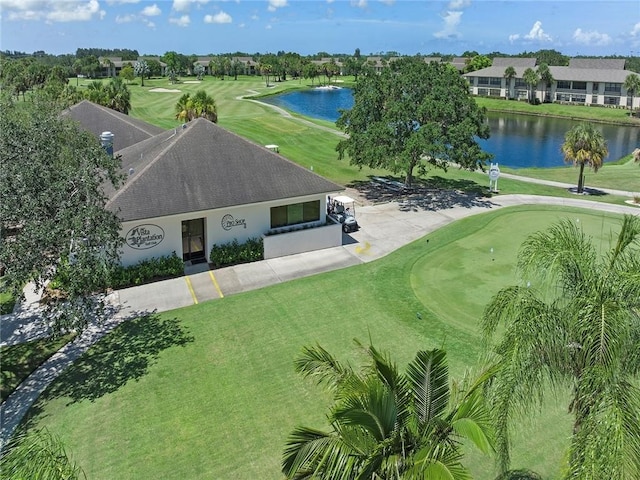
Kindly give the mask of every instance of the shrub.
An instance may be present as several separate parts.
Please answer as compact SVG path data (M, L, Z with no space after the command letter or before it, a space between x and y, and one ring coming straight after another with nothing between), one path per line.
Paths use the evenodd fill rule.
M235 238L232 242L220 245L214 244L210 253L210 262L215 268L244 263L248 263L258 261L264 259L264 250L262 238L251 238L241 245Z
M184 262L174 251L171 255L146 259L134 265L126 267L119 266L114 268L110 274L109 286L113 288L121 288L148 283L152 281L176 277L184 274Z

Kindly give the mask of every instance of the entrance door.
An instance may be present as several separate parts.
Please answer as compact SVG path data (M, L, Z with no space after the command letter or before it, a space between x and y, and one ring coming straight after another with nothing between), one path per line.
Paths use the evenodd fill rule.
M206 261L205 246L204 223L204 218L197 219L187 220L182 222L182 231L183 259L185 261Z

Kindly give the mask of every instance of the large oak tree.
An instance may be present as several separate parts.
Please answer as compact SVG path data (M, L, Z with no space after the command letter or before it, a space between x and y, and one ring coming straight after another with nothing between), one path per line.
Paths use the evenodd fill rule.
M411 186L415 170L424 175L430 166L445 169L453 162L464 168L473 170L484 165L492 156L483 151L477 142L477 138L487 139L489 135L485 109L479 107L470 95L467 81L450 65L432 62L428 64L418 58L407 58L393 62L379 73L370 70L361 76L354 89L354 105L352 109L343 111L336 124L347 133L347 138L339 142L336 148L341 159L347 154L353 165L387 169L394 173L404 173L406 186Z
M0 101L2 113L0 117L0 200L1 235L0 262L5 271L5 284L19 297L26 282L33 281L39 287L53 280L64 287L65 299L51 304L47 310L57 329L83 328L93 315L102 313L100 296L88 295L99 292L111 265L118 257L120 223L115 213L106 210L103 186L108 183L119 184L119 160L107 154L97 139L70 120L62 118L55 107L34 97L34 101L17 106L5 96Z

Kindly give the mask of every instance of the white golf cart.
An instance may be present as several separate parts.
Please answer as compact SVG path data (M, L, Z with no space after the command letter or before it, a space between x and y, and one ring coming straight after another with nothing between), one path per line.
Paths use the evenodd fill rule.
M343 232L348 233L356 231L360 228L355 217L355 200L350 197L342 195L331 198L328 198L327 207L327 215L342 225Z

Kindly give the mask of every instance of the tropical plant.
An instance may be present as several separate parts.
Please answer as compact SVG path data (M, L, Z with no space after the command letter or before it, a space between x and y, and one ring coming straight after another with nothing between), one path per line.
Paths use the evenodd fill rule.
M633 158L635 163L640 163L640 148L636 148L632 153Z
M490 418L484 404L481 386L489 375L488 371L465 389L450 389L445 350L419 351L404 374L399 371L388 355L381 353L372 346L364 349L368 362L359 372L340 362L320 346L305 349L295 364L298 372L328 386L334 397L334 403L328 415L330 428L328 432L306 427L296 427L290 435L283 455L282 471L289 479L420 479L433 478L466 479L471 477L462 463L461 439L470 439L484 454L492 451L492 432Z
M585 166L589 166L595 172L599 170L608 154L607 143L600 131L591 124L585 122L574 127L565 134L565 142L561 145L561 150L564 156L565 162L570 162L579 167L579 176L577 189L577 193L581 194L584 190L584 170Z
M135 76L141 76L141 86L144 86L144 78L148 75L150 70L147 61L142 58L134 63L133 67Z
M6 446L6 450L0 458L0 469L3 478L14 479L65 480L75 480L86 477L82 469L70 459L61 440L46 430L42 429L19 434Z
M630 108L631 112L631 115L633 115L633 104L634 96L638 93L640 93L640 75L634 73L630 73L625 79L623 86L631 98L631 104Z
M506 84L507 94L508 98L511 98L511 80L516 77L517 74L515 68L512 66L508 66L505 70L504 74L503 75L506 80Z
M125 114L128 114L131 107L131 100L130 102L131 95L127 86L121 77L112 77L105 87L106 97L106 105L107 107Z
M196 76L198 80L202 80L203 74L204 76L205 69L203 65L199 63L196 63L193 68L193 71Z
M544 84L545 88L545 92L544 101L551 101L548 97L549 93L549 90L553 83L554 79L549 67L546 63L540 63L537 68L537 72L540 79Z
M564 219L544 231L533 234L523 244L518 254L517 267L522 283L502 289L492 298L483 315L482 328L486 341L491 342L499 329L503 333L492 349L498 357L498 369L488 388L497 428L497 448L501 469L507 471L509 464L510 436L513 423L528 416L533 406L542 404L546 391L568 392L570 396L569 411L574 419L565 478L588 480L640 478L640 348L640 216L625 215L617 238L612 238L608 251L586 235L576 221Z
M532 103L534 102L534 89L537 85L540 80L540 78L537 72L531 68L527 68L523 74L523 79L528 86L529 96L529 102Z
M205 118L215 123L217 122L217 108L214 98L208 95L205 90L198 90L193 96L189 93L186 93L181 96L176 105L176 118L183 121L190 121L196 118Z

